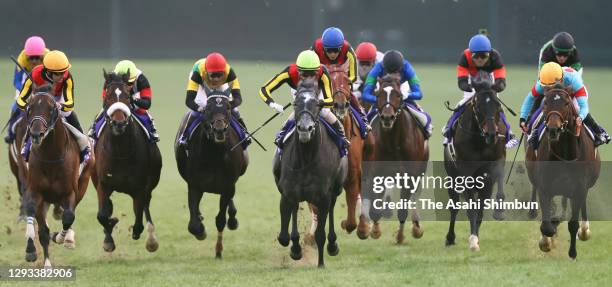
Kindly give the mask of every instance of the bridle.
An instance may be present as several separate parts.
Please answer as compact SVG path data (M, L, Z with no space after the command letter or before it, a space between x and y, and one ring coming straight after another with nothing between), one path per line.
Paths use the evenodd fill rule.
M477 93L471 98L471 106L473 117L477 124L477 126L480 136L485 137L486 133L484 129L481 124L482 123L486 121L492 121L495 123L496 131L495 130L496 136L498 135L498 131L497 124L495 120L495 116L498 112L499 111L495 111L491 116L487 116L484 120L485 121L481 121L477 107L477 103L478 101L477 97L480 95ZM497 97L498 96L494 95L489 97L489 99L494 98L493 100L497 101Z
M35 121L40 121L45 129L44 133L43 138L47 136L51 131L53 131L56 124L59 118L59 108L55 105L53 109L52 109L50 117L49 122L42 116L38 115L31 118L29 117L30 107L29 104L26 109L26 114L28 118L28 132ZM54 104L56 99L53 99L51 95L47 93L38 93L34 95L50 97Z
M402 112L401 103L402 101L400 96L400 106L393 105L391 101L391 91L386 91L385 88L392 88L392 90L398 92L399 94L399 91L396 86L397 85L391 84L393 85L387 85L386 87L382 87L379 89L379 93L378 97L380 97L380 95L383 91L386 93L386 97L385 102L381 105L377 106L377 112L378 116L382 118L382 113L384 108L387 107L391 107L395 112L393 117L398 118Z
M207 97L207 106L212 104L216 104L217 106L221 105L221 101L226 99L229 103L230 99L228 95L223 94L214 94ZM230 124L229 120L225 118L221 118L223 119L214 119L207 124L207 134L211 134L212 133L214 124L218 122L222 122L223 126L223 130L227 130ZM210 102L214 99L217 103L214 103ZM230 118L231 116L231 112L229 116Z

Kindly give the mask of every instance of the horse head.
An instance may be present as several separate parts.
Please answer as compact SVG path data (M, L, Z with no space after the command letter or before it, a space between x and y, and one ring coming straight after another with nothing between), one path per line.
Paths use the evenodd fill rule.
M332 85L333 105L332 110L337 117L342 121L347 113L349 106L351 94L351 85L350 81L348 77L348 60L345 64L339 65L329 65L328 68L331 78Z
M559 86L549 88L544 92L543 108L542 112L545 116L545 124L549 139L552 142L558 142L561 134L567 132L574 132L574 128L576 125L576 121L577 113L570 95L570 91L563 87Z
M317 85L313 80L304 80L300 82L297 90L294 104L295 108L296 128L300 143L306 143L310 141L314 134L318 123L318 117L321 109L321 105L318 98Z
M383 129L388 130L392 128L396 120L400 115L402 111L402 95L400 89L400 80L398 77L389 74L384 76L379 82L379 89L376 95L377 99L377 108Z
M497 97L496 92L490 88L485 90L481 89L477 91L472 99L472 107L477 126L485 140L485 144L497 144L498 136L500 133L500 114L502 110L501 104Z
M229 88L224 90L213 90L207 88L206 93L208 96L204 112L205 117L204 124L208 137L214 136L215 143L225 143L227 139L231 118L230 90Z
M115 135L120 135L124 133L131 119L131 108L130 110L131 100L130 89L128 85L129 73L120 75L113 72L109 73L103 70L105 81L104 87L105 91L105 96L103 105L106 112L105 119L111 128L112 133Z
M30 98L28 102L26 114L30 136L34 145L40 145L50 132L54 129L55 125L59 118L59 107L54 98L49 92L48 87L39 87Z

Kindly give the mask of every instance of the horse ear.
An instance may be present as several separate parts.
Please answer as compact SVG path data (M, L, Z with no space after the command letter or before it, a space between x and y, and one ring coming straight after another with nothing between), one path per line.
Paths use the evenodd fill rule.
M103 76L105 80L105 82L108 82L109 80L109 75L106 71L105 68L102 68L103 72Z
M130 75L130 70L128 67L128 69L122 76L122 80L126 83L128 83Z

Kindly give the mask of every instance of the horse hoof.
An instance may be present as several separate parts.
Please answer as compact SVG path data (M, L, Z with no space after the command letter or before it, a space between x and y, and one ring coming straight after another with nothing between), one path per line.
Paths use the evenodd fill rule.
M452 240L446 239L445 242L445 246L448 247L452 246L456 244L454 239Z
M342 220L341 224L341 228L347 232L349 234L351 234L357 227L358 226L354 223L348 223L348 221L346 220Z
M51 235L50 236L52 241L57 244L64 244L65 237L60 238L59 233L60 232L53 232L49 234Z
M25 259L28 262L35 262L37 260L37 256L36 252L26 252Z
M277 238L278 241L283 247L287 247L288 246L290 241L289 236L284 236L280 234L279 235Z
M396 236L396 243L397 245L401 245L403 244L405 240L405 236L404 236L403 232L398 232Z
M73 230L74 229L69 229L67 233L66 234L64 241L64 247L68 249L74 249L75 247L75 240L74 238L75 234Z
M411 232L414 239L419 239L423 236L424 232L423 228L413 225Z
M147 240L146 245L146 250L150 252L154 252L158 250L159 246L159 244L157 240L153 237L149 237Z
M478 236L474 235L470 235L469 240L469 246L470 250L476 252L480 251L479 243L479 239Z
M373 239L379 239L381 235L381 233L380 229L376 228L370 233L370 237Z
M495 210L492 216L495 220L502 221L505 219L505 215L504 210Z
M235 230L237 229L239 225L238 220L234 217L230 217L227 222L227 225L229 230Z
M361 230L358 229L357 234L358 238L362 240L367 240L370 235L369 231L365 231Z
M588 241L591 237L591 233L590 229L584 229L580 228L577 235L580 240L583 241Z
M550 252L551 250L551 241L550 237L541 237L538 244L539 245L539 249L543 252Z
M316 244L316 242L313 234L307 233L304 237L304 243L310 246L315 246Z
M64 247L68 249L75 249L75 242L73 241L65 240L64 243Z
M222 253L218 251L217 251L215 255L215 259L219 259L218 260L222 259Z
M331 256L337 256L339 253L339 248L337 244L337 243L333 242L335 243L328 243L327 248L328 254Z
M48 259L45 259L44 264L44 268L52 268L52 265L50 259L46 258Z
M105 252L109 252L110 253L114 251L116 247L113 241L108 242L104 241L106 242L103 242L103 248Z
M189 231L196 239L201 241L206 239L207 236L206 231L204 225L200 222L193 223L192 225L191 221L189 225L188 224L188 229Z
M301 259L302 257L302 250L300 246L299 245L295 245L291 247L290 257L294 260L296 261Z

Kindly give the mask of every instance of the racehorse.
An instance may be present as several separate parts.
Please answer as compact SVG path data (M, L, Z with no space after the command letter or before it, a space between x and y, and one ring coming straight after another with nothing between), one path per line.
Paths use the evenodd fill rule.
M25 207L23 203L23 199L26 189L27 168L24 160L20 153L23 146L23 140L27 131L27 123L24 115L17 119L13 126L9 126L8 128L13 130L16 139L8 145L8 156L10 169L14 176L16 181L19 194L20 206L20 210L18 218L18 221L25 221L26 217ZM60 220L62 215L62 211L59 204L54 204L53 215L54 219ZM46 87L36 87L33 89L33 93L45 91L51 91L47 85Z
M491 197L493 185L497 184L502 194L503 179L506 153L504 137L508 131L501 117L502 107L495 91L491 89L492 81L489 74L481 70L472 80L472 85L476 91L474 95L466 105L463 114L459 117L453 141L444 147L444 164L447 174L452 177L467 176L475 178L481 177L482 186L467 189L461 192L456 191L453 187L448 189L449 198L455 203L459 202L461 193L465 199L474 202L480 202L479 208L470 205L467 211L470 227L469 248L474 251L480 251L479 238L479 231L483 216L484 200ZM453 204L450 208L450 222L445 245L449 246L455 244L455 234L454 227L458 211Z
M557 196L563 196L571 200L571 216L568 222L568 228L570 235L570 247L567 255L573 260L577 257L576 244L576 237L584 241L588 240L591 234L587 215L587 206L586 202L588 191L597 181L600 171L600 157L591 139L584 129L568 90L557 86L545 91L542 112L545 129L537 150L530 146L527 150L526 157L526 165L530 181L538 193L542 218L540 228L542 236L539 242L540 249L545 252L550 251L553 245L551 237L557 233L556 226L551 217L552 209L552 197ZM582 220L579 225L578 220L581 214Z
M32 143L29 159L24 202L26 208L27 220L26 233L27 243L25 259L29 262L34 262L38 258L34 244L35 230L33 222L34 215L38 224L38 236L44 252L44 264L47 268L51 266L48 247L50 238L55 242L71 249L75 246L75 235L72 228L75 218L75 209L87 190L90 175L95 164L95 157L92 155L80 174L80 167L79 158L80 150L76 141L61 117L59 107L52 95L46 92L37 92L29 98L26 114L28 130ZM46 214L50 203L60 204L63 208L62 221L63 228L61 232L50 233L46 221Z
M318 98L317 87L312 81L302 81L299 85L294 102L296 126L295 130L285 143L281 154L277 152L273 161L273 172L278 190L281 194L280 206L281 220L281 228L277 239L281 245L287 247L292 240L292 245L290 255L292 259L298 260L302 257L302 253L297 226L297 214L299 202L306 201L315 206L318 221L315 233L315 239L318 249L318 267L324 267L323 249L325 244L325 230L326 220L329 216L329 227L327 251L330 256L334 256L339 253L334 226L334 208L337 196L341 193L347 174L347 158L341 156L331 137L327 133L319 116L321 109L321 103ZM290 235L288 231L290 219L292 219L292 228Z
M332 110L336 116L342 122L347 137L350 142L350 146L348 150L348 175L344 184L347 206L347 218L341 222L341 227L350 233L358 226L355 217L355 212L361 191L362 160L373 161L374 136L369 132L365 140L362 138L360 128L356 118L360 116L353 111L350 107L351 96L351 84L347 72L348 62L343 65L331 65L327 66L331 77L332 85L332 91L334 104ZM366 214L359 215L359 228L357 234L362 239L367 238L368 223Z
M239 142L239 137L235 130L229 126L232 119L230 100L230 90L224 91L210 91L203 113L189 112L182 119L175 141L175 155L179 172L188 185L188 202L190 214L188 229L198 240L204 240L207 236L199 206L204 193L220 194L219 211L215 220L218 233L216 248L216 258L222 258L223 245L222 241L223 231L226 225L231 230L238 229L237 211L233 199L235 192L235 185L240 176L244 174L248 165L248 154L240 144L234 150L230 149ZM182 132L192 116L203 116L203 121L194 129L187 147L182 147L179 143ZM225 217L229 214L229 220Z
M374 157L375 161L403 161L408 162L406 173L412 176L420 176L426 171L429 154L428 142L416 119L405 109L400 88L400 82L398 78L391 75L387 75L379 80L379 89L376 94L377 102L376 101L377 114L372 121L372 132L375 138ZM369 235L376 240L381 234L379 222L383 212L374 208L369 208L369 213L373 223L372 230ZM397 215L400 224L396 237L396 242L401 245L404 241L404 225L409 213L406 209L399 209ZM418 213L415 209L412 214L412 237L417 238L422 237L424 231L420 225ZM402 199L408 200L413 195L406 189L402 189L400 195Z
M101 129L95 149L95 153L100 155L95 166L95 171L92 175L92 182L97 190L98 198L98 222L103 226L105 237L103 243L103 249L108 252L115 251L115 244L112 235L113 228L118 222L117 217L112 217L113 211L113 204L110 198L113 191L117 191L132 196L135 221L132 230L132 239L138 240L145 227L142 222L143 212L147 221L148 238L146 244L146 249L151 252L157 251L158 245L155 233L155 227L151 218L149 207L153 190L158 184L162 165L161 154L156 144L150 143L144 131L132 114L130 90L127 84L128 80L128 74L120 75L104 72L105 82L104 86L106 94L103 104L105 112L105 126Z

